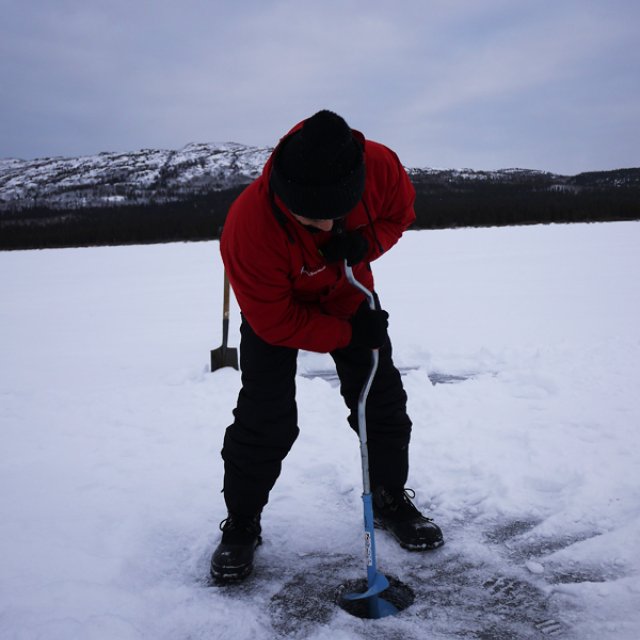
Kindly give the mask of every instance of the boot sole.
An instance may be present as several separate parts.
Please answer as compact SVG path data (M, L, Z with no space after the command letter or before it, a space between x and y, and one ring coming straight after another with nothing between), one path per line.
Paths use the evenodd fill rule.
M443 546L444 544L444 538L430 543L425 543L418 545L412 545L404 542L390 529L380 522L374 519L374 528L385 531L395 539L403 549L410 551L417 552L434 550Z
M231 567L227 566L223 567L215 565L212 561L210 568L210 575L214 583L219 586L220 585L237 583L243 581L252 573L254 566L253 561L249 564ZM261 537L259 537L255 545L254 549L257 549L262 543Z
M212 565L211 567L210 574L213 581L216 585L230 584L240 582L246 579L253 572L253 564L240 567L235 567L231 568L227 567L219 569Z

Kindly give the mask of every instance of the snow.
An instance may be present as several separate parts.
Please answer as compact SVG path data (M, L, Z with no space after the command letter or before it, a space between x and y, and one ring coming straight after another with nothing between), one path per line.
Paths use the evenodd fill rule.
M179 150L164 150L144 149L130 153L108 152L74 158L44 158L28 161L12 159L0 160L0 200L9 203L37 197L39 203L59 206L82 197L87 206L92 203L99 205L104 199L101 192L106 188L124 187L133 201L147 201L157 190L158 185L166 187L197 187L202 184L218 189L249 182L259 174L273 148L247 146L231 142L220 143L192 143Z
M414 425L409 486L416 490L416 502L443 527L447 544L429 555L405 552L382 533L376 534L379 568L414 589L417 601L398 616L372 622L354 618L332 603L332 594L343 581L364 576L359 454L339 393L331 380L301 375L330 366L328 355L301 353L297 383L301 431L263 517L265 543L257 553L255 575L242 586L219 588L207 584L208 565L223 518L221 444L240 385L239 373L231 369L208 372L209 351L221 343L222 269L216 242L0 253L0 422L4 441L0 461L0 549L0 639L195 639L546 638L636 640L640 627L640 447L639 222L602 224L410 232L374 266L379 294L389 313L397 363L407 369L404 378ZM467 377L463 382L432 385L427 376L436 373ZM233 306L230 345L237 346L238 309Z

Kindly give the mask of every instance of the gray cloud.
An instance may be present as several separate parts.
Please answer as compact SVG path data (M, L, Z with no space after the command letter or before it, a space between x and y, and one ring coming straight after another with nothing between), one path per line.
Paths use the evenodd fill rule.
M190 0L171 2L74 0L17 2L1 1L3 19L0 29L0 157L90 154L106 150L133 150L145 147L176 148L192 141L233 141L261 145L274 144L295 122L323 107L334 108L368 136L396 148L405 165L492 168L518 166L572 173L585 170L639 165L640 55L636 44L640 7L634 0L568 1L459 0L388 2L357 0L245 2Z

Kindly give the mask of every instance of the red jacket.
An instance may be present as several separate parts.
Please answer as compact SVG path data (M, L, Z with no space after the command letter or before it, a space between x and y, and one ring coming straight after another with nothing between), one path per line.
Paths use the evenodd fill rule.
M363 294L352 287L345 278L343 264L327 264L317 249L330 238L331 232L311 233L293 217L279 198L269 193L269 177L276 150L266 164L261 176L246 188L231 206L223 230L220 245L223 262L243 315L257 335L270 344L319 352L328 352L348 345L351 338L350 318L364 299ZM367 140L358 132L354 132L363 145L366 168L365 190L361 201L345 218L345 230L359 229L367 239L369 247L366 259L353 267L355 277L368 288L373 289L373 275L368 264L394 245L415 218L413 207L415 191L396 154L381 144ZM301 122L287 136L302 126Z

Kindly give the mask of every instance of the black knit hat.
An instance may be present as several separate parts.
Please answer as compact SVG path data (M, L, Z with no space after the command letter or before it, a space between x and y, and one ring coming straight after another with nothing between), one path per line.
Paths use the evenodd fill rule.
M283 141L276 152L271 178L271 187L293 213L312 219L332 219L342 217L355 207L362 197L365 181L365 171L362 147L343 118L329 110L322 110L306 120L301 128Z

